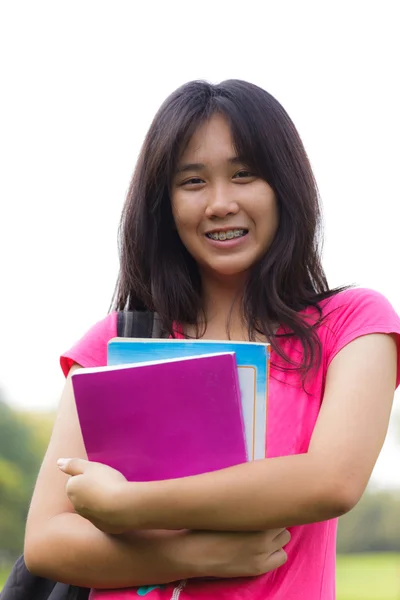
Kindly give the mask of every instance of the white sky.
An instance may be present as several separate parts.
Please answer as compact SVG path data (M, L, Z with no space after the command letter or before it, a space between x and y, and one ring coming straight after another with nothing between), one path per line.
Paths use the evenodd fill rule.
M130 1L72 0L68 2L4 0L0 5L0 165L0 386L9 402L20 408L55 409L63 382L57 358L95 322L107 313L118 269L116 237L119 215L139 148L155 111L170 92L189 79L205 78L214 82L233 77L250 80L274 94L293 118L312 161L323 199L326 225L324 262L330 284L355 283L382 291L400 313L400 286L398 267L400 97L398 81L400 55L398 5L397 1L305 1L206 1L191 3L175 0ZM400 484L399 453L391 433L375 470L373 480L379 485Z

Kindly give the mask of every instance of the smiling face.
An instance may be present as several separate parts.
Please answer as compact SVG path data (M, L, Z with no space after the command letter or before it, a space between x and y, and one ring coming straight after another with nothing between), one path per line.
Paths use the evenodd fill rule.
M229 125L226 119L220 114L216 114L197 129L181 156L171 186L172 211L177 230L183 244L198 264L202 276L233 277L242 276L263 256L273 241L278 225L278 210L275 195L271 187L262 179L250 172L247 166L237 154L235 150Z

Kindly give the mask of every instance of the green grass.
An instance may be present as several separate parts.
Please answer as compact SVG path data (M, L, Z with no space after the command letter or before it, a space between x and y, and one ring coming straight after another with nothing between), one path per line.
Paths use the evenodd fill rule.
M8 575L8 570L2 569L0 569L0 591L3 587L5 582Z
M363 555L353 555L339 556L337 562L337 600L400 600L400 554L365 554ZM8 574L8 570L0 570L0 590L1 590Z
M386 554L367 554L338 556L337 563L337 600L400 600L400 554Z

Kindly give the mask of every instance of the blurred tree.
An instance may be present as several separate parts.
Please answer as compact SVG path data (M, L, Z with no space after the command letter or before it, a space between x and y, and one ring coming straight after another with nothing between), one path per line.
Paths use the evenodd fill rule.
M0 557L13 559L22 551L25 522L31 496L42 458L50 435L51 421L49 415L43 421L39 415L34 417L12 410L4 401L0 394Z
M54 421L55 416L53 413L37 412L22 412L17 414L18 419L27 427L28 427L31 433L31 444L34 452L42 458L44 455L48 445Z
M340 518L337 547L339 552L344 553L389 551L400 552L400 490L390 492L386 491L375 492L368 490L359 503L352 511Z

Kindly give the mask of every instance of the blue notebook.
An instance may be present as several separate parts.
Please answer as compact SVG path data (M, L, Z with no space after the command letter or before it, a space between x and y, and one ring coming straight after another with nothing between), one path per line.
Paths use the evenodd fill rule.
M247 454L249 460L266 458L267 407L269 363L270 353L268 344L247 342L196 340L178 339L158 339L114 338L108 342L108 365L116 365L145 362L151 360L161 360L226 352L234 352L238 369L239 384L242 401L242 411L244 423Z

